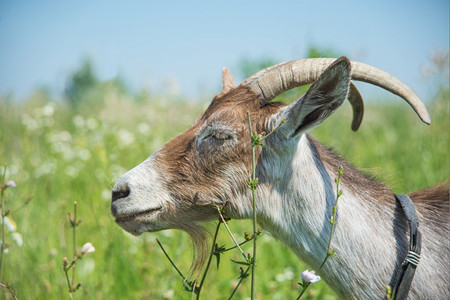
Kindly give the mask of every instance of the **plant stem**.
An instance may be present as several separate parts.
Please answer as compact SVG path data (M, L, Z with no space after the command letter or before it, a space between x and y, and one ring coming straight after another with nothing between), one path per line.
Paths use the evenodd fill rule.
M1 230L1 238L2 238L1 242L0 251L1 251L0 258L0 281L2 281L3 277L4 255L5 245L6 241L5 236L5 209L4 192L5 188L4 185L6 173L6 167L5 165L4 170L2 175L1 186L1 208L0 206L1 212L1 219L2 223Z
M221 253L224 253L237 248L239 246L241 246L253 240L253 237L250 238L240 243L239 244L226 249L224 249L220 251L217 252Z
M338 176L335 181L336 185L336 201L334 206L333 207L333 215L331 221L330 219L331 227L330 235L329 239L326 256L324 260L319 268L320 269L324 266L329 257L330 257L335 254L331 252L331 243L334 233L336 222L337 205L339 199L342 194L342 192L339 188L341 176L343 171L342 166L340 166L338 170Z
M198 287L197 294L197 298L195 299L199 299L201 290L203 286L205 279L211 263L212 258L214 254L215 245L217 238L221 222L219 221L216 228L212 244L211 252L210 253L206 267L199 285Z
M186 283L186 279L185 277L177 267L173 261L171 260L170 256L169 256L164 248L158 239L156 239L156 240L158 244L169 261L178 273L182 278L184 283L185 281Z
M256 225L257 221L256 208L256 197L255 193L256 185L252 185L251 192L252 190L252 198L253 220L253 233L254 237L253 244L253 251L251 269L252 270L251 275L251 299L254 299L255 272L256 261L257 247L257 232ZM256 183L256 172L255 143L253 138L252 127L251 123L250 114L247 112L248 123L249 127L250 135L252 142L252 174L251 179L253 183Z
M299 300L303 295L311 283L305 283L302 290L300 294L296 299L297 300Z
M76 235L77 217L77 203L78 202L74 201L74 218L72 224L71 223L73 230L73 257L76 257ZM76 264L74 264L72 268L72 276L71 287L73 287L75 283ZM71 290L71 294L72 296L72 292Z
M233 290L229 298L227 299L230 300L232 298L242 282L246 277L246 276L248 273L250 269L250 267L247 267L246 271L242 274L238 283L234 289Z
M73 285L71 285L68 273L68 269L64 268L65 275L69 289L69 293L70 299L73 299Z
M15 292L8 283L8 285L6 285L0 282L0 286L4 288L8 289L9 292L13 298L13 299L18 300L18 299Z
M30 198L27 198L23 204L16 208L9 211L8 215L10 215L10 216L14 214L18 211L25 207L31 202L33 198L32 197L28 197Z
M236 246L239 250L246 261L247 261L248 258L247 257L242 249L239 244L234 237L225 220L219 208L219 207L216 206L217 209L219 213L219 215L229 234Z

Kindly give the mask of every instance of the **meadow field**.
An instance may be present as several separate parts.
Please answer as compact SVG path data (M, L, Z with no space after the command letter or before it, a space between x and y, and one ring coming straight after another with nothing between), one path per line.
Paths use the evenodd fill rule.
M181 279L169 263L156 242L156 238L160 240L169 254L183 272L187 274L192 258L192 245L186 233L172 230L135 237L127 234L115 224L110 212L111 188L118 177L145 159L167 141L190 126L197 116L206 107L207 102L191 102L149 93L131 96L112 83L105 84L90 96L91 100L76 106L62 100L54 100L44 91L37 91L24 100L15 101L5 96L0 98L0 170L2 175L6 171L5 181L14 180L16 186L4 190L4 211L10 210L8 217L16 226L4 226L7 249L4 254L1 281L16 290L18 299L70 299L63 267L63 258L73 259L73 235L68 216L77 201L77 219L83 220L77 228L76 249L90 241L97 250L84 256L76 265L76 281L83 284L74 295L74 299L191 299L191 294L184 290ZM351 110L348 102L322 125L312 131L312 135L363 170L373 174L386 183L397 193L406 193L449 180L449 111L448 88L444 88L425 101L433 120L430 126L424 125L406 103L391 94L382 100L373 99L367 102L363 124L357 133L350 130ZM259 241L256 291L258 299L295 299L300 291L301 272L307 268L290 250L264 231ZM238 281L239 267L229 259L239 259L239 252L223 254L218 270L215 259L202 292L203 299L226 299ZM305 299L339 299L323 282L318 282L309 289ZM252 231L250 222L231 220L230 225L233 232L242 240L244 231ZM246 299L250 294L250 281L245 279L234 299ZM219 244L233 245L224 229L219 235ZM0 298L12 299L9 291L4 288L0 290ZM20 208L30 196L32 201L24 207Z

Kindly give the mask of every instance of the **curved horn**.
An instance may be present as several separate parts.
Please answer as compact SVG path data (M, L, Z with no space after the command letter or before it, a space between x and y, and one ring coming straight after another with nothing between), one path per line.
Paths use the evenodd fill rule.
M348 97L348 101L351 103L353 112L353 118L351 126L352 131L357 131L362 121L363 116L364 112L364 106L362 97L358 89L354 83L350 81L350 88Z
M335 59L333 58L317 58L313 59L304 59L278 64L265 69L255 74L244 81L241 85L247 86L254 92L260 96L261 105L265 104L283 92L296 87L314 82L320 75ZM431 120L424 104L419 98L408 86L392 75L377 68L361 63L352 61L352 79L365 82L376 85L397 95L407 101L424 123L430 124ZM350 99L355 112L354 104L358 103L357 98ZM358 91L352 87L353 97L357 97ZM362 118L362 114L354 117L354 121Z

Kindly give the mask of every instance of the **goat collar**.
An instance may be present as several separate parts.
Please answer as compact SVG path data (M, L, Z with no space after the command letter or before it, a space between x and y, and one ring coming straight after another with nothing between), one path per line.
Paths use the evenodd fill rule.
M409 196L400 194L395 194L396 198L400 203L409 225L409 232L410 236L409 243L409 251L403 262L397 271L392 291L392 299L407 299L410 287L420 258L421 244L421 234L418 228L419 224L416 212L415 207Z

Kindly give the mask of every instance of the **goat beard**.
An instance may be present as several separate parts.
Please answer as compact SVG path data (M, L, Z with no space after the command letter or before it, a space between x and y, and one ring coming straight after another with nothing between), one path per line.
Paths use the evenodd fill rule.
M188 278L197 279L200 275L204 265L208 257L209 248L208 239L209 234L208 230L204 227L198 224L194 223L188 224L183 224L178 228L184 231L189 234L193 244L193 260L188 274Z

